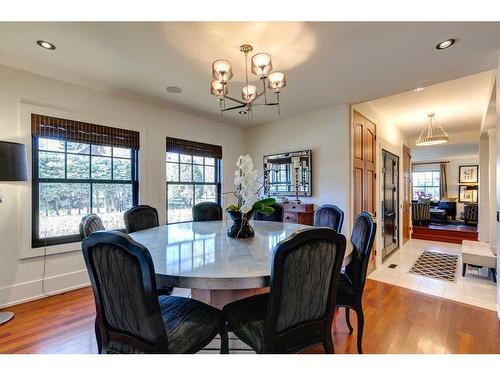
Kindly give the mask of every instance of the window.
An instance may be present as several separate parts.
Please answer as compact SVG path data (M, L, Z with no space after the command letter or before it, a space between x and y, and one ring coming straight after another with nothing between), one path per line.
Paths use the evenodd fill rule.
M108 229L124 229L123 212L137 203L138 189L137 168L138 150L130 147L119 147L112 145L95 144L79 140L54 138L50 138L42 131L33 134L33 215L32 246L38 247L79 241L79 224L82 217L92 211L102 218L104 226Z
M413 191L413 200L418 200L420 195L424 194L428 198L433 201L438 201L440 198L440 171L418 171L412 173L413 181L412 179Z
M167 224L192 221L192 207L201 202L221 202L221 193L220 172L222 152L220 147L201 143L167 138L166 166Z

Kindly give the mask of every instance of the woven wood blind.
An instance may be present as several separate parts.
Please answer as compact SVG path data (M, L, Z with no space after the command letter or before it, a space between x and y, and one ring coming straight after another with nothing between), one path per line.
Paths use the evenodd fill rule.
M186 140L168 137L166 139L166 151L168 152L179 153L196 156L210 157L213 158L222 159L222 146L214 145Z
M31 114L31 120L32 136L79 142L90 143L100 145L129 148L139 150L139 132L88 123L36 114Z

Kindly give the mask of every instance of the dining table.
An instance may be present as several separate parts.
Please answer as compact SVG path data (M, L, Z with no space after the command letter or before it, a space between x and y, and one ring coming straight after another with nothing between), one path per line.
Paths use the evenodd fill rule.
M191 288L191 297L219 308L234 300L269 291L273 250L277 244L299 230L311 227L299 224L267 221L250 221L256 236L246 239L230 238L227 234L227 230L231 223L227 220L217 221L191 222L171 224L130 233L132 238L146 247L151 254L156 274L157 283L163 287Z

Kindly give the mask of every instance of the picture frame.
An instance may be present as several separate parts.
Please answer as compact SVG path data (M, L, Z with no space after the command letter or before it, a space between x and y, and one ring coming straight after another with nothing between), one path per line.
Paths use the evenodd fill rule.
M462 165L460 166L459 167L459 183L478 183L478 165Z
M477 186L465 185L459 185L459 191L458 202L461 203L477 203Z

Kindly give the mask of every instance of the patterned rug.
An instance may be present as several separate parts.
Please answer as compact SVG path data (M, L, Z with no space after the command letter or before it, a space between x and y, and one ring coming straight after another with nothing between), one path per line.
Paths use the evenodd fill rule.
M410 270L409 272L415 274L441 280L453 282L455 280L457 272L458 257L459 256L428 251L426 251L422 254L421 254Z

